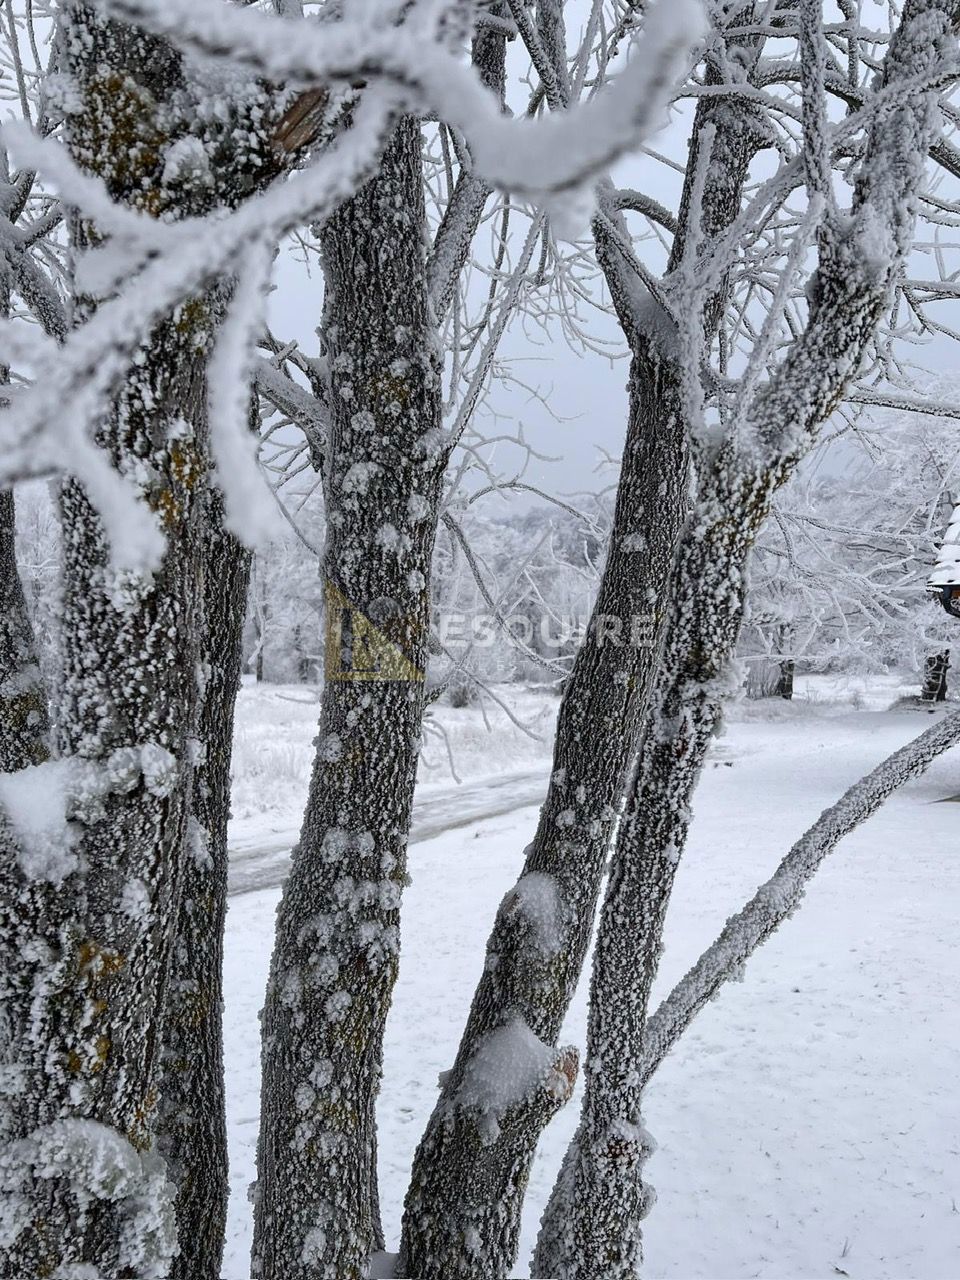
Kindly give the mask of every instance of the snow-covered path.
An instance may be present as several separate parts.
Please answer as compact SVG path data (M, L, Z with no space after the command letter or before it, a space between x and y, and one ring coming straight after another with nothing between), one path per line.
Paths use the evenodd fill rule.
M854 1280L955 1280L960 1271L960 1094L957 1089L960 887L955 804L936 803L960 791L960 751L954 750L896 796L826 862L800 911L748 965L744 983L731 986L700 1017L650 1086L646 1121L660 1146L648 1169L660 1198L647 1225L647 1274L665 1280L820 1280L846 1274ZM858 711L835 714L801 705L745 714L716 745L698 793L691 843L682 863L669 921L660 992L673 983L817 814L859 776L929 723L924 713ZM386 1071L380 1108L382 1193L388 1240L395 1240L411 1156L436 1095L437 1074L450 1065L497 904L516 874L536 819L536 805L445 831L410 848L412 883L404 901L402 966L387 1038ZM225 1280L246 1280L250 1214L244 1193L253 1176L258 1104L258 1025L278 891L271 889L231 898L227 943L226 1027L233 1191ZM576 1101L550 1126L533 1171L518 1274L524 1276L536 1221L576 1118ZM568 1019L564 1038L583 1044L586 992L581 988ZM462 787L443 806L456 815Z
M409 842L418 843L455 829L539 803L545 794L548 772L544 768L494 775L461 784L434 785L417 792ZM289 866L290 852L298 837L299 828L287 825L274 827L259 827L230 841L229 892L234 895L280 886Z

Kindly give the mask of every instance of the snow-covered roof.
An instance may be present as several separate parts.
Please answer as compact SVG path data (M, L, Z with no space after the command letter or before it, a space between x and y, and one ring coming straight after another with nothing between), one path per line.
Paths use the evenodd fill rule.
M960 585L960 503L954 509L947 527L935 566L928 580L928 588L935 589L948 585Z

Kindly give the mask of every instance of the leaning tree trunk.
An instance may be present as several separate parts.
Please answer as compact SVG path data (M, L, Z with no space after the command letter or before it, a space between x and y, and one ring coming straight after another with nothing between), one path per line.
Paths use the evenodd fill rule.
M675 370L646 345L639 343L629 377L631 409L610 546L590 629L578 653L560 706L550 786L520 880L502 901L487 948L487 958L453 1069L445 1075L440 1097L418 1150L406 1202L398 1274L420 1278L506 1276L515 1255L519 1216L531 1159L544 1126L571 1093L577 1070L576 1051L553 1048L581 970L635 726L656 657L663 596L685 502L686 462ZM482 1064L494 1053L517 1054L526 1086L523 1092L488 1105L472 1085Z
M360 1280L380 1231L376 1220L375 1105L381 1074L383 1032L398 963L400 903L422 718L429 615L429 576L446 448L442 435L440 367L425 286L421 141L417 121L401 121L376 176L325 225L321 237L327 289L324 326L334 408L324 467L328 531L324 563L326 599L326 677L315 763L303 827L278 912L277 933L263 1019L263 1077L253 1271L265 1280Z
M642 1122L644 1033L649 996L662 948L663 920L689 827L691 802L709 742L720 718L724 695L724 669L733 656L742 618L747 557L775 493L813 443L820 423L836 404L879 323L912 243L916 195L938 126L935 94L905 87L890 116L872 129L849 219L826 213L820 236L820 264L810 288L810 318L766 386L742 409L737 443L724 446L701 484L701 493L684 532L671 589L671 611L664 661L641 758L618 837L596 942L588 1031L586 1085L580 1122L544 1217L533 1265L533 1275L582 1280L602 1275L613 1280L635 1280L642 1257L641 1222L650 1200L641 1175L649 1144ZM955 30L960 14L956 0L911 0L885 60L884 87L921 82L933 62L956 54ZM863 261L862 236L873 242L882 229L892 247L889 256Z
M200 713L181 898L166 1006L160 1099L156 1127L159 1149L177 1189L176 1211L179 1252L170 1269L170 1280L220 1280L229 1188L222 1027L222 960L227 891L227 831L230 797L230 770L235 702L240 680L244 618L251 556L222 525L220 496L211 492L203 536L200 590Z
M650 1017L645 1028L643 1059L640 1074L646 1083L700 1010L715 997L724 984L742 974L746 961L799 907L809 882L844 836L868 819L902 785L923 773L935 759L960 741L960 712L940 720L851 786L835 804L829 807L791 848L770 878L761 885L742 909L728 919L722 931Z
M691 517L671 591L674 600L659 686L651 710L640 761L622 820L600 921L593 964L584 1101L579 1128L545 1215L531 1274L580 1280L597 1275L634 1280L640 1263L639 1225L649 1201L639 1173L650 1148L640 1117L640 1082L637 1072L649 991L659 958L663 921L675 870L689 822L689 801L708 745L718 725L721 710L716 688L736 643L742 615L742 593L735 587L746 556L748 533L726 516L749 497L763 499L763 481L749 493L734 482L733 490L717 496L716 505L701 503Z
M641 713L658 660L669 578L687 499L687 443L683 393L684 371L668 338L673 322L663 314L659 331L648 332L636 309L637 288L624 257L625 229L599 220L595 227L598 255L633 353L629 385L630 413L610 545L590 628L578 654L559 710L551 782L519 881L502 901L487 948L487 959L452 1070L445 1074L440 1096L417 1152L406 1200L398 1272L425 1280L486 1280L507 1275L516 1254L522 1207L531 1164L543 1127L571 1093L578 1061L574 1050L553 1048L580 975L591 933L605 860ZM672 266L679 264L692 215L709 242L721 235L738 213L747 167L758 142L749 117L705 99L698 108ZM473 1083L493 1054L515 1055L524 1087L496 1100L477 1092ZM699 203L693 197L701 140L710 136L714 161ZM717 331L723 288L708 302L704 322L708 340Z

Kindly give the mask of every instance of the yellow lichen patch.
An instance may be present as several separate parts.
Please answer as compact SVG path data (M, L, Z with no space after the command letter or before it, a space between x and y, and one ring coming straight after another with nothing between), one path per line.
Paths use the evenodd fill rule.
M171 1018L179 1027L198 1030L205 1025L211 1003L209 993L202 991L181 993Z
M162 523L165 529L172 530L178 521L178 506L174 495L170 489L165 487L157 490L150 498L150 507L160 515Z
M205 472L205 466L202 454L193 442L181 439L172 442L169 450L171 475L174 481L189 490L193 490Z
M204 298L196 297L187 300L178 307L174 316L174 326L177 333L182 337L208 338L211 332L212 326L210 309Z
M111 1047L110 1037L104 1036L98 1036L95 1040L93 1046L93 1056L89 1068L90 1074L96 1074L103 1070L107 1062Z
M157 487L149 498L150 506L160 515L162 523L168 531L173 529L184 515L184 504L177 495L192 493L198 486L206 470L204 457L194 443L188 440L180 439L172 442L169 449L169 484Z
M126 958L120 954L103 947L89 939L80 946L78 954L78 970L93 987L98 981L112 977L122 970L126 963Z
M150 1087L143 1100L135 1110L133 1122L126 1135L132 1146L138 1151L143 1152L149 1150L152 1142L151 1133L151 1118L156 1108L159 1096L156 1087Z
M111 194L154 216L159 216L164 210L166 199L157 179L161 166L163 147L169 140L157 125L157 103L150 93L131 78L118 72L110 72L94 77L87 83L83 116L73 124L78 137L78 150L86 164L104 180Z
M373 376L368 382L368 391L370 402L376 409L389 411L390 406L396 405L403 409L410 404L411 392L408 380L404 377L390 372L382 372Z

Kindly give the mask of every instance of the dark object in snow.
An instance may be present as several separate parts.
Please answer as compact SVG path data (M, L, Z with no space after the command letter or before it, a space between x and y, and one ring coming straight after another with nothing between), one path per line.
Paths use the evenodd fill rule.
M960 618L960 585L947 584L937 588L936 596L944 610L952 617Z
M960 503L953 510L939 550L936 563L927 583L929 591L937 597L945 611L953 617L960 617Z

